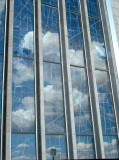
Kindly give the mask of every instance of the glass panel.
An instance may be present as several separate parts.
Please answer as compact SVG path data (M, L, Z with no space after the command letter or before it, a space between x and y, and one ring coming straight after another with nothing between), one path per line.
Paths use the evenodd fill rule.
M76 133L78 134L91 133L92 131L91 115L90 110L89 102L88 87L87 80L86 76L85 69L78 68L74 67L71 67L72 86L73 101L74 109L75 123Z
M87 2L88 14L93 16L97 16L98 18L99 14L98 7L97 0L87 0Z
M103 71L95 71L96 73L97 86L99 101L100 111L101 115L101 119L103 134L111 134L116 133L116 127L114 114L113 109L113 104L112 102L110 85L108 73Z
M53 160L54 157L54 160L65 159L67 159L67 153L66 149L67 151L66 146L66 140L65 136L55 135L50 135L46 136L46 148L47 148L46 150L46 154L47 158L45 159L49 160Z
M5 18L5 0L0 0L0 53L3 53L4 51L4 32Z
M18 1L20 0L15 0L14 7L14 20L13 37L13 51L14 55L17 55L25 57L33 57L33 24L34 26L33 17L33 0L26 0Z
M103 138L104 144L105 158L108 159L108 158L111 159L115 158L115 159L119 158L119 151L118 153L119 149L118 143L117 136L104 136Z
M44 5L42 5L42 32L43 38L42 36L43 40L43 56L44 60L55 62L59 62L60 60L60 56L59 41L59 37L58 20L58 9L56 8Z
M36 156L35 141L35 135L31 134L12 134L12 152L11 150L12 154L12 160L36 160Z
M66 9L72 10L75 11L79 11L78 6L78 0L65 0L66 4Z
M44 3L52 5L57 6L57 0L41 0L42 3Z
M70 60L70 64L74 65L83 66L84 66L84 62L83 47L82 32L80 24L80 15L75 13L69 12L67 11L67 21L68 37L69 48Z
M34 109L34 64L33 60L27 59L17 58L13 58L13 77L12 96L12 131L15 132L34 132L35 128L34 122L35 118Z
M108 68L106 67L107 65L107 60L105 48L104 43L103 34L102 30L101 23L100 19L92 17L89 17L89 21L90 29L92 44L92 52L93 52L95 67L97 68L104 69Z
M77 139L77 145L78 159L95 159L95 155L94 146L93 137L91 136L78 136L76 137Z
M1 124L1 109L2 95L2 80L3 66L3 55L0 55L0 126ZM1 131L1 126L0 129Z
M64 133L64 106L63 101L62 88L61 71L61 66L59 64L45 63L44 64L44 94L45 112L45 123L46 133Z

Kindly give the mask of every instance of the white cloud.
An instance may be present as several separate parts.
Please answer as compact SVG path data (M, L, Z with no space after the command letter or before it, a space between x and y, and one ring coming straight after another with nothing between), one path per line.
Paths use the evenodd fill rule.
M31 65L32 66L28 66L24 64L24 60L23 59L19 59L15 58L13 60L13 67L16 71L15 75L13 71L13 78L14 76L13 81L15 84L19 84L26 81L33 80L34 80L34 73L30 70L34 67Z
M29 157L23 156L19 156L12 159L15 160L31 160L31 158Z
M0 0L0 16L5 7L5 0Z
M23 48L27 49L33 52L31 53L35 52L33 51L34 47L33 49L34 45L33 47L33 31L28 31L30 32L26 33L24 37L21 41L20 47Z
M59 55L59 37L58 33L52 33L48 31L49 32L46 32L43 36L43 50L44 56L47 55L51 55L56 54L54 55Z
M78 143L77 145L77 149L81 151L89 151L89 152L93 150L93 145L91 144L80 142L82 143Z
M22 101L20 107L19 105L17 110L12 112L12 124L13 128L17 128L15 127L19 128L19 129L24 131L27 130L33 126L34 124L35 117L34 112L34 98L32 97L25 97Z
M18 145L17 148L26 148L31 146L25 143L22 143Z

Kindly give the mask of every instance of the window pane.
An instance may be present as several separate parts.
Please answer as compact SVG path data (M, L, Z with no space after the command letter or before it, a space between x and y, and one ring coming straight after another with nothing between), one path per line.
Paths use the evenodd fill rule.
M33 0L26 0L18 1L20 0L15 0L14 7L14 20L13 37L13 51L14 55L17 55L25 57L33 57L33 24L34 26L33 17Z
M69 48L70 60L70 64L74 65L83 66L84 66L84 62L83 47L82 32L80 24L80 15L75 13L69 12L67 11L67 21L68 37Z
M87 2L88 14L93 16L97 16L98 18L99 14L97 2L97 0L87 0Z
M12 152L11 150L12 154L12 160L36 160L36 156L35 141L35 135L31 134L12 134Z
M72 10L75 11L79 11L78 6L78 0L65 0L66 4L66 9Z
M89 21L90 29L92 44L92 51L93 53L95 66L96 68L105 69L107 68L107 60L105 48L104 42L102 29L101 24L101 23L100 19L92 17L89 17Z
M3 53L4 51L4 32L5 18L5 0L0 0L0 53Z
M90 111L89 100L88 87L87 80L86 76L85 69L78 68L74 67L71 67L72 86L73 101L74 109L75 123L76 133L78 134L91 133L92 131L91 112L90 114Z
M50 160L54 159L53 158L53 153L56 153L54 154L54 158L55 160L62 159L67 159L67 153L66 149L67 151L66 146L66 140L65 136L56 135L58 136L56 136L52 135L48 135L50 136L46 136L46 149L47 147L46 152L46 154L47 158L45 159Z
M61 66L59 64L45 63L44 64L44 94L45 112L45 123L46 133L64 133L64 106L63 102L62 87L61 70Z
M34 64L33 60L27 59L17 58L13 58L13 78L12 97L12 105L13 103L12 110L12 131L15 132L34 132L35 128L34 122L35 118L34 109Z
M60 60L60 54L59 41L59 37L58 20L58 10L57 8L44 5L42 5L42 33L43 37L42 35L43 43L43 56L44 60L55 62L59 62Z
M106 159L110 158L109 159L117 158L115 159L119 158L119 151L118 153L119 149L118 143L117 136L103 136L104 145L105 157Z
M99 101L100 111L101 115L101 119L103 134L109 134L116 133L116 127L114 114L113 109L113 104L112 102L110 85L108 73L103 71L95 71L96 74L97 86Z
M95 159L95 157L94 144L93 137L91 136L79 136L75 137L77 138L77 147L78 155L78 159Z
M3 55L0 55L0 124L1 126L1 110L2 96L2 80L3 66ZM1 127L0 126L0 131L1 131Z
M42 3L46 3L52 5L57 6L57 0L41 0Z

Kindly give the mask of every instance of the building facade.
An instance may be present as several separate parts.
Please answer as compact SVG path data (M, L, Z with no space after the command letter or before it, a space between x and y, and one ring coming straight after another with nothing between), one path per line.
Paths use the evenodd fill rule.
M118 37L118 26L116 32L114 27L119 18L117 14L115 19L115 9L116 5L119 1L115 0L26 0L0 0L0 109L1 117L0 121L1 125L0 131L1 137L1 160L41 160L64 159L92 159L119 158L119 86L117 61L118 53L118 44L116 34Z

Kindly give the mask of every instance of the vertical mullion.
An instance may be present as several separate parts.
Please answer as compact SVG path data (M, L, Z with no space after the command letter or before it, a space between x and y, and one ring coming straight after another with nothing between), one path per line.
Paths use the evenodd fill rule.
M69 57L68 50L68 42L67 31L66 16L65 1L63 0L58 0L59 4L58 8L59 10L59 20L60 28L59 26L60 31L60 35L61 51L62 64L63 72L63 77L64 95L65 104L66 116L66 125L67 133L67 141L68 147L67 145L68 151L68 158L71 159L77 159L77 151L76 138L75 127L74 112L72 96L72 91L70 67Z
M119 113L118 115L119 111L119 96L118 87L119 83L118 85L119 80L117 75L118 75L114 61L115 61L114 59L114 55L112 53L110 41L109 37L109 33L107 23L106 23L108 19L106 21L106 6L105 8L106 3L107 2L105 2L98 0L99 7L101 20L102 24L102 26L104 38L105 45L107 57L108 66L109 74L109 78L111 86L112 97L113 101L114 115L116 120L116 124L118 137L119 140Z
M45 128L44 111L44 99L43 82L43 65L42 48L42 34L41 17L41 0L34 0L34 47L34 56L35 74L35 101L36 119L36 144L37 160L45 160L46 158L45 135Z
M87 72L88 76L89 86L90 98L91 104L92 118L93 122L94 136L95 144L96 158L101 158L99 159L105 158L104 152L103 139L102 133L101 122L99 106L98 97L96 88L96 80L94 70L95 72L93 58L91 47L91 41L89 25L88 16L86 1L87 0L79 0L81 15L82 27L83 33L84 47L86 59Z
M4 52L3 69L3 81L2 92L3 90L2 99L2 134L1 133L2 141L2 145L1 150L2 148L1 155L1 159L8 160L8 159L11 160L11 116L12 98L12 64L13 46L13 22L14 4L14 0L6 0L6 8L5 25L5 33L4 48Z

